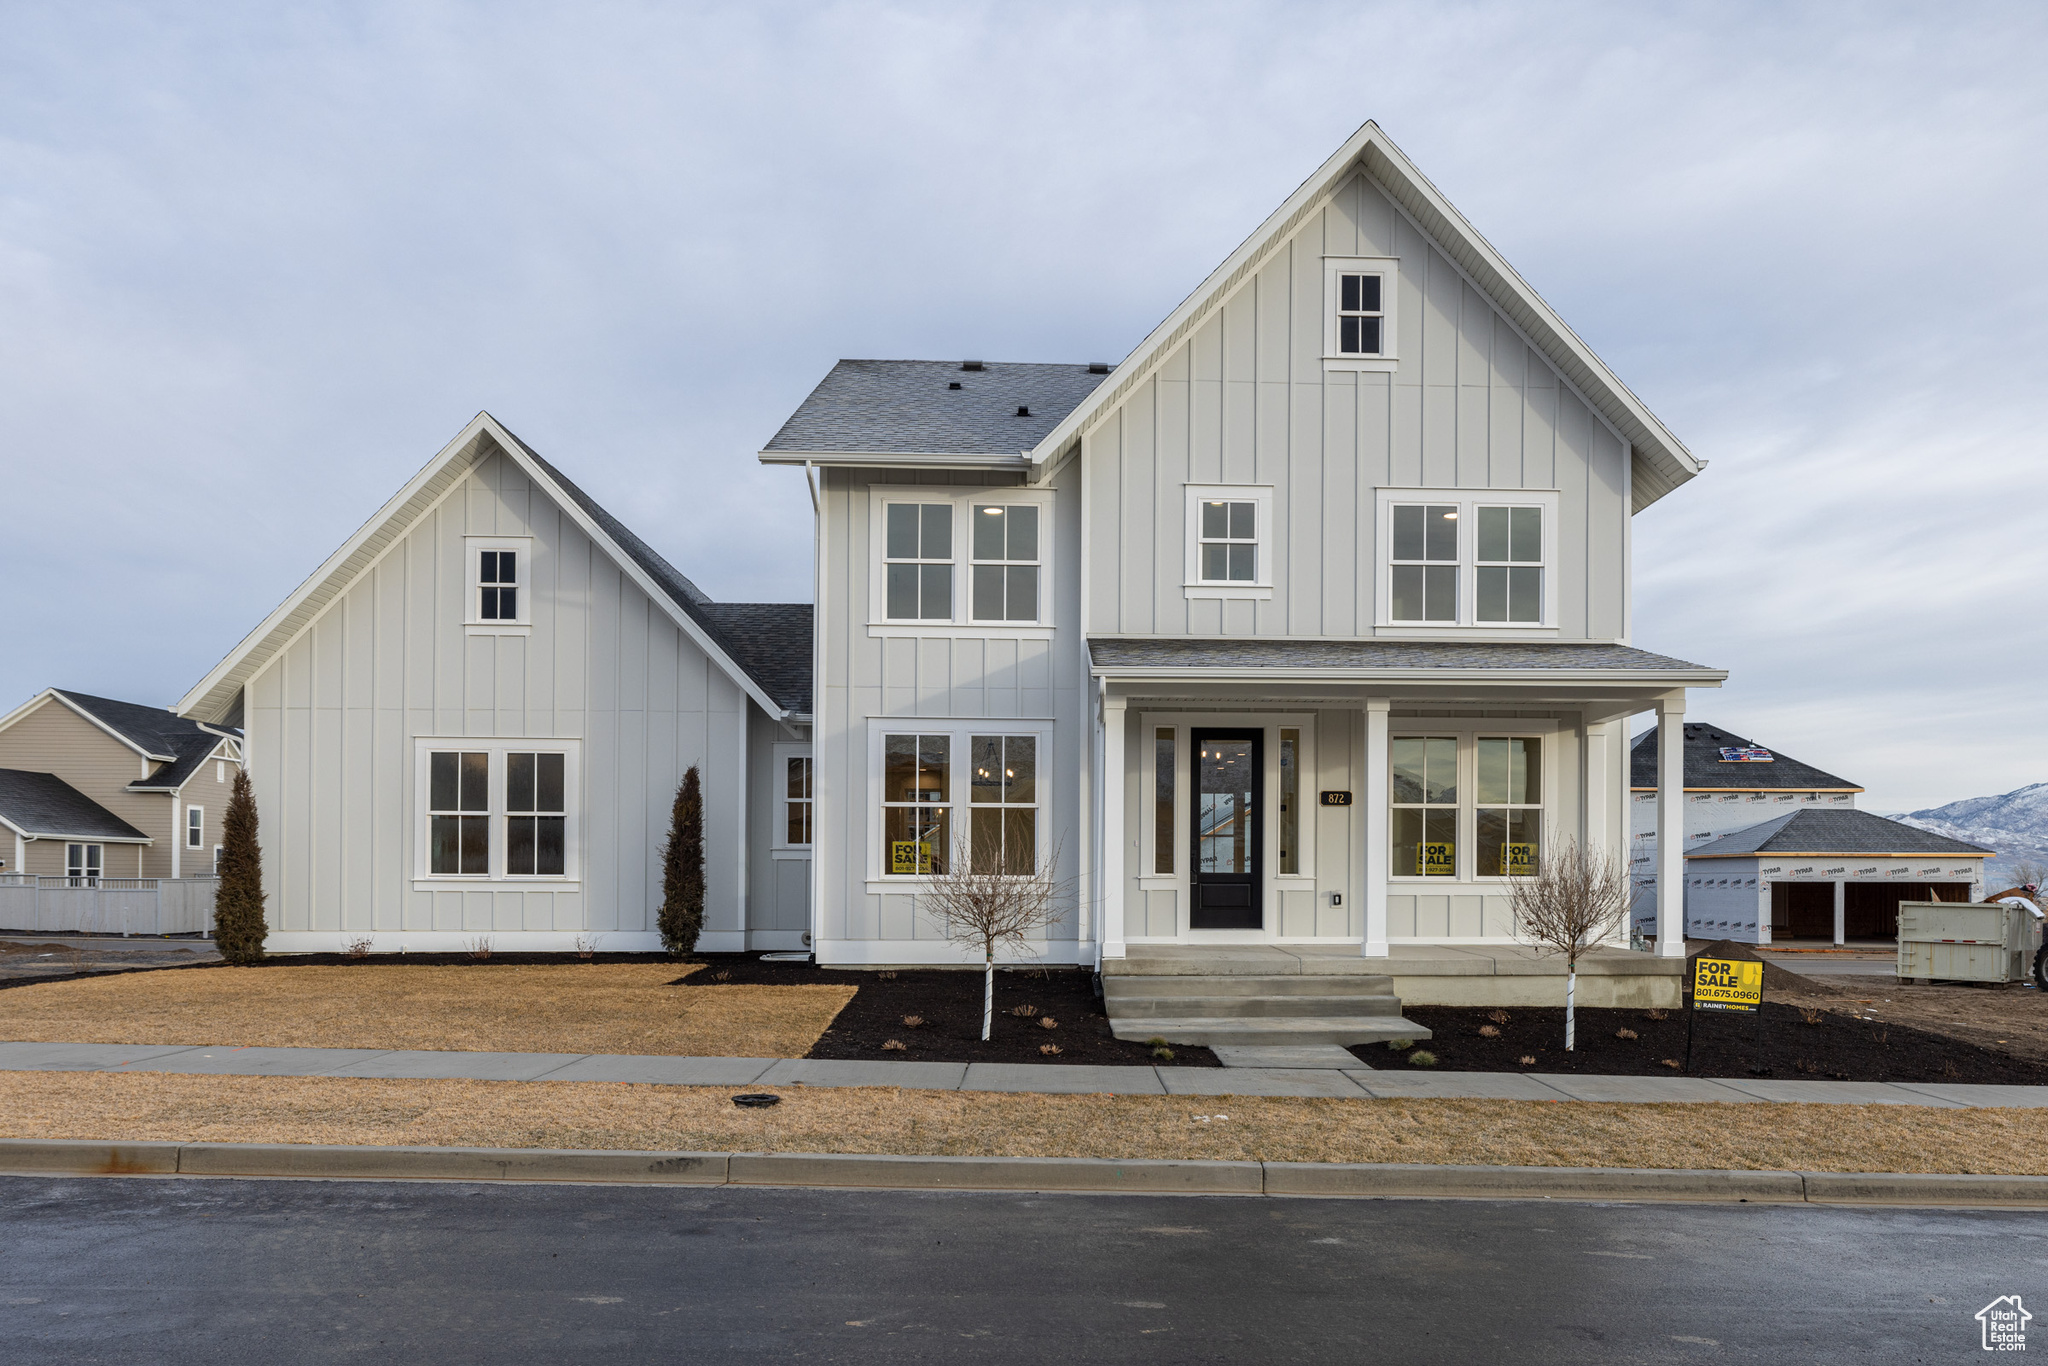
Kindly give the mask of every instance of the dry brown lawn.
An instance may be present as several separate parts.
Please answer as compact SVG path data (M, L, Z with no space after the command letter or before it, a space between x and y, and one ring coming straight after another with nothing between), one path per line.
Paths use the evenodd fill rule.
M0 1137L708 1151L772 1151L1701 1168L2048 1174L2048 1110L1776 1104L1665 1104L1034 1095L839 1088L785 1088L783 1105L765 1111L734 1108L731 1089L614 1084L0 1072Z
M855 993L854 985L742 985L681 988L669 985L702 965L616 964L414 966L383 964L222 968L153 972L18 987L0 991L0 1040L110 1043L795 1057L804 1055Z

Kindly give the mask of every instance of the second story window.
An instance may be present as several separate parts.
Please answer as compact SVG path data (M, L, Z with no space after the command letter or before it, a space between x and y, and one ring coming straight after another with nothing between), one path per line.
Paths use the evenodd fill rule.
M1251 501L1205 500L1200 504L1200 578L1205 583L1257 582L1258 537L1257 530L1257 504Z
M1476 509L1476 571L1475 576L1476 620L1485 623L1540 623L1543 616L1543 561L1542 508L1481 506Z
M1040 517L1037 505L983 505L971 507L971 614L974 621L1032 623L1039 619Z
M1392 510L1391 619L1396 622L1455 623L1458 619L1458 585L1459 551L1458 506L1454 504L1396 504Z
M949 503L890 503L885 512L885 608L888 619L902 621L951 621L953 617L953 505Z

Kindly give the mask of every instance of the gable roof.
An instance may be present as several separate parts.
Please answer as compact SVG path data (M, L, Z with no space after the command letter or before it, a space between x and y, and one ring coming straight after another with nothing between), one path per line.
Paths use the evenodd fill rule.
M1146 380L1187 335L1194 331L1354 174L1363 172L1488 296L1604 420L1632 447L1632 504L1638 512L1698 473L1703 465L1634 394L1388 138L1375 122L1366 122L1117 367L1114 382L1102 385L1063 419L1032 451L1033 467L1048 468L1091 423Z
M481 412L177 704L181 715L217 716L226 712L244 684L296 636L475 466L495 452L512 461L588 535L733 681L770 715L785 718L790 711L741 663L707 607L710 601L697 586L487 412ZM808 638L802 664L809 670Z
M158 791L177 791L201 771L205 763L220 746L229 743L228 738L203 732L195 737L189 737L181 743L179 758L161 766L149 776L136 779L127 784L127 790L139 792Z
M1723 761L1721 749L1758 749L1751 740L1709 724L1684 722L1683 789L1690 790L1762 791L1775 790L1865 791L1863 787L1772 750L1770 762ZM1658 762L1657 727L1653 726L1634 741L1631 750L1631 790L1654 790L1657 785Z
M27 838L74 838L126 843L152 843L151 838L53 774L0 768L0 824Z
M921 360L839 360L760 453L767 463L801 463L804 458L869 454L926 458L965 455L1020 457L1039 444L1050 431L1106 379L1107 371L1080 364L974 362L982 368L967 370L962 362Z
M1685 852L1685 858L1769 856L1907 856L1928 855L1991 856L1993 851L1888 819L1874 813L1847 808L1821 809L1805 808L1730 834Z
M0 730L25 717L47 700L53 700L142 757L159 762L174 762L190 745L203 742L210 747L226 735L240 734L228 727L207 728L166 708L125 702L66 689L48 688L0 719Z

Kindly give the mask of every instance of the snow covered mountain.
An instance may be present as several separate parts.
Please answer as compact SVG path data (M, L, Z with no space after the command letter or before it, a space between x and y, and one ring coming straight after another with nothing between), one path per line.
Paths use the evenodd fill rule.
M1986 863L1986 891L1996 891L2016 880L2011 876L2014 866L2024 861L2048 867L2048 783L2036 783L2002 795L1965 799L1937 807L1892 816L1897 821L1996 850L1998 857Z

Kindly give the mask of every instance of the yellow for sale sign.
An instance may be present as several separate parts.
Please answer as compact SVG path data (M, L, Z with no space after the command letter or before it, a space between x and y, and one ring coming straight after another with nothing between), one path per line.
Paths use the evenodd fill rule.
M1761 1006L1763 966L1760 962L1700 957L1696 962L1694 985L1694 1008L1753 1012Z

